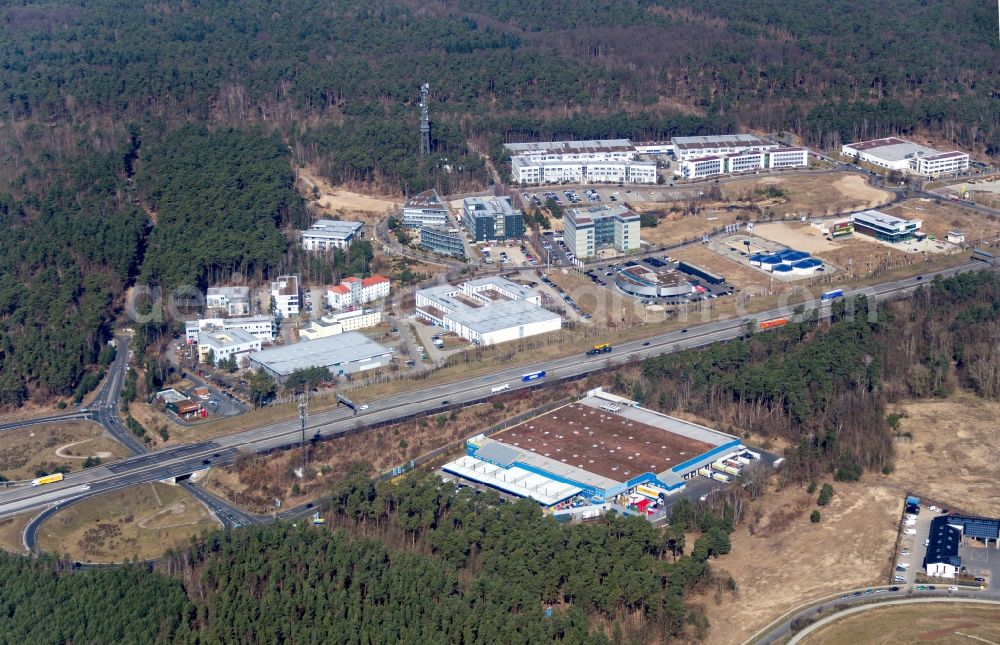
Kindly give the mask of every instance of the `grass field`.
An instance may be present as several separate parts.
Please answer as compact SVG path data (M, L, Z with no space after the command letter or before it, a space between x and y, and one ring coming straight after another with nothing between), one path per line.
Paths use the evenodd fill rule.
M33 517L37 515L38 511L32 511L1 519L0 520L0 548L9 552L22 554L26 552L23 543L22 535L25 527Z
M929 235L933 235L940 240L944 240L949 230L957 229L965 233L967 244L974 244L985 241L995 241L1000 235L1000 219L995 217L967 209L959 205L931 200L914 199L903 202L885 210L884 212L905 219L922 219L922 230Z
M63 554L79 562L119 562L131 559L145 560L158 557L171 548L183 547L189 543L190 538L219 526L202 504L181 487L165 484L153 483L138 485L86 499L57 513L45 522L39 529L39 545L46 552Z
M104 435L100 425L87 421L69 421L4 431L0 436L0 473L11 480L22 480L34 478L39 470L50 472L61 466L80 471L88 456L99 457L103 463L124 457L127 453L121 445Z
M862 643L869 645L922 642L935 643L997 643L1000 639L1000 606L987 604L957 603L940 603L935 602L900 605L878 608L845 617L821 628L801 641L806 645L840 645L844 643Z

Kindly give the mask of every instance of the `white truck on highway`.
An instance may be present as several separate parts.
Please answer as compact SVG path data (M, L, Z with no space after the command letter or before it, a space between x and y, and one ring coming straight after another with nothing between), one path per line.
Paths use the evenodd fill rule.
M491 390L492 393L497 393L501 392L510 388L510 383L504 383L504 384L492 387Z

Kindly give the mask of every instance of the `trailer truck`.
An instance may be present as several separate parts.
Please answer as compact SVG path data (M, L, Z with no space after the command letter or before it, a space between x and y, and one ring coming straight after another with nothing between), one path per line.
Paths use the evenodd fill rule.
M64 479L63 473L55 473L55 474L43 476L32 480L31 485L32 487L36 487L41 485L58 482Z

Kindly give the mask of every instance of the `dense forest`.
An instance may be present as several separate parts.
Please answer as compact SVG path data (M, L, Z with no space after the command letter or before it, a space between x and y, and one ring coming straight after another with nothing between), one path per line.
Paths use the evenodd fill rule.
M995 350L1000 339L1000 277L987 271L936 280L920 289L914 299L886 304L869 316L870 303L860 296L854 303L837 302L829 320L816 322L814 315L779 330L679 354L664 355L644 361L641 376L630 384L634 395L646 403L665 410L686 410L713 420L734 433L749 430L759 436L785 439L791 446L785 471L791 478L816 478L832 471L837 479L856 480L866 471L892 468L894 429L887 418L886 403L901 399L945 396L958 385L987 398L1000 398L1000 361Z
M68 571L56 561L0 555L0 607L4 608L3 641L33 643L82 642L211 642L216 643L329 642L605 643L610 641L655 642L682 636L704 638L709 626L703 615L683 602L686 594L713 581L708 560L728 552L732 520L726 507L719 516L703 505L677 504L672 533L662 533L641 519L612 517L587 525L562 525L544 516L534 502L503 503L497 495L459 491L432 475L415 473L394 484L352 477L333 492L335 530L282 524L213 533L182 552L169 555L152 570L128 567L93 571ZM693 544L685 544L685 534L695 537Z

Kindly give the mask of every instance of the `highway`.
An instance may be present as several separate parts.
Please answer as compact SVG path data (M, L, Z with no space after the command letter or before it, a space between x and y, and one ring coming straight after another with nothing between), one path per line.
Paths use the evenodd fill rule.
M312 415L308 421L306 439L333 437L362 431L369 426L452 409L489 398L491 386L509 383L512 389L544 386L545 382L577 377L635 360L737 338L746 332L746 323L740 318L713 321L649 338L616 345L613 354L590 357L578 354L541 363L497 370L487 376L429 386L368 402L370 408L355 416L349 408L341 407ZM295 446L302 440L297 418L245 431L213 440L135 456L115 463L69 474L62 482L37 488L21 487L0 491L0 518L67 500L79 495L78 485L89 484L93 494L112 488L184 475L217 463L231 462L239 452L258 452ZM913 278L901 279L845 293L848 298L861 293L880 299L903 297L938 275L946 276L987 267L981 263L970 263ZM786 306L747 317L760 321L793 315L795 306ZM548 376L540 382L522 383L521 375L544 369Z
M14 503L15 512L46 508L26 525L22 538L25 546L29 551L38 552L37 534L40 527L50 516L69 505L90 497L138 483L158 480L162 477L136 479L132 477L115 475L121 471L121 464L128 463L138 466L154 464L164 459L177 461L182 458L183 469L189 472L205 467L200 453L196 458L183 460L184 456L203 448L206 444L194 444L152 453L148 452L145 445L119 420L120 396L128 365L128 336L117 337L117 351L103 384L90 405L71 413L21 421L0 425L0 431L48 423L71 420L92 420L100 424L106 432L123 445L134 456L123 461L68 474L64 480L73 482L65 486L19 487L7 491L34 492L28 497L33 503ZM181 484L214 514L224 526L238 527L252 523L256 518L186 480Z

